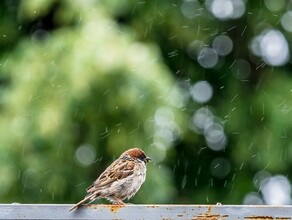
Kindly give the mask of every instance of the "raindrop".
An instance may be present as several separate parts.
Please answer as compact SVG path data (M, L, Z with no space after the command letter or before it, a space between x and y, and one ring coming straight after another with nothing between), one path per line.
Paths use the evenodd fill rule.
M92 164L95 160L96 156L96 152L93 146L88 144L83 144L85 145L82 145L76 149L75 156L76 161L82 166L86 167Z
M194 101L195 101L199 103L204 103L208 102L211 98L213 94L213 89L211 85L206 81L197 81L192 87L191 85L190 92L192 97Z
M188 176L184 175L181 185L182 191L184 189L187 181L187 177Z
M197 173L199 176L201 174L202 168L203 167L199 166Z
M207 47L205 47L201 49L198 55L198 59L197 57L198 62L202 67L206 68L210 68L214 67L217 63L218 61L218 57L217 53L214 49Z
M222 56L226 56L227 55L232 51L233 47L233 43L231 39L228 36L224 35L219 35L221 36L217 36L214 40L212 46L214 48L218 55Z

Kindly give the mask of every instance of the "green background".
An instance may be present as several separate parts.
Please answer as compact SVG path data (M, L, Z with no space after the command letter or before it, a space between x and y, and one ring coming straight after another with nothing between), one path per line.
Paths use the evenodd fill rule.
M263 170L272 175L280 174L290 178L292 161L291 123L292 113L292 82L290 61L280 66L270 66L260 57L254 55L250 49L251 41L266 29L274 29L282 32L290 47L292 35L281 27L280 17L292 6L288 1L278 1L284 6L272 11L266 7L268 1L244 1L245 13L237 19L218 19L209 12L205 1L194 1L196 17L188 18L182 12L182 5L187 2L166 0L140 1L129 0L115 1L24 0L20 1L0 1L0 28L0 202L5 203L19 202L24 203L74 203L85 197L85 190L105 168L125 150L132 147L141 147L154 161L148 165L146 181L131 203L165 203L192 204L205 203L242 204L246 195L251 192L257 192L255 174ZM226 35L233 41L232 52L221 58L213 68L204 68L188 52L189 45L195 41L211 46L215 36ZM224 150L214 151L207 146L205 137L194 129L192 123L194 114L201 108L210 110L224 130L227 138ZM207 81L212 87L214 93L208 102L200 103L193 101L189 89L200 80ZM250 64L250 73L244 80L234 77L231 66L238 59L244 59Z

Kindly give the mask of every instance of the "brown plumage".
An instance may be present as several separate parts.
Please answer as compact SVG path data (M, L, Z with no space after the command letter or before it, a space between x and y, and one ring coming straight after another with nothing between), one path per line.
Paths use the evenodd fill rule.
M73 207L70 210L77 208L86 202L91 202L97 199L104 198L108 200L113 204L124 204L122 200L129 199L134 196L141 186L145 180L146 174L146 164L151 160L141 149L137 148L133 148L126 151L105 170L97 179L93 184L86 189L87 193L84 199L79 202Z

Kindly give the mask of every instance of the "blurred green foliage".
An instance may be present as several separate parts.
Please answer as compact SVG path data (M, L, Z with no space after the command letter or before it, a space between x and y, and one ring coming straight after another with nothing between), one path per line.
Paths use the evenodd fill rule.
M245 14L237 19L219 20L207 10L207 1L197 1L193 11L196 16L187 17L182 12L182 5L188 1L83 1L24 0L22 1L1 1L0 38L0 126L2 131L0 135L0 202L48 203L75 203L84 196L86 187L123 151L135 145L144 149L155 162L148 165L147 180L133 201L139 203L226 203L241 204L246 194L255 190L253 176L262 169L274 174L283 174L289 177L292 158L291 146L292 114L290 62L278 68L266 65L262 59L252 54L249 47L252 39L267 28L279 29L290 43L291 35L280 27L279 18L289 6L272 12L265 7L263 1L245 1ZM215 151L207 147L204 135L195 132L191 124L193 116L200 107L206 107L218 118L228 138L227 145L223 150ZM210 46L215 37L222 34L228 35L233 43L232 53L220 58L215 68L203 68L188 51L192 42ZM189 88L199 80L207 80L213 88L213 98L207 103L196 103L191 97ZM232 67L237 59L245 59L250 65L250 74L245 80L234 77ZM94 160L89 165L81 162L77 150L86 145ZM218 158L229 164L225 175L218 175L214 164Z

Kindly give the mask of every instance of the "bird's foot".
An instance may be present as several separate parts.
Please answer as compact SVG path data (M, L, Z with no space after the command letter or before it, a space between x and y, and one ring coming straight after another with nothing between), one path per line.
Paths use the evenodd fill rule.
M117 205L125 205L125 204L122 200L118 198L114 198L114 201L113 199L112 204Z

